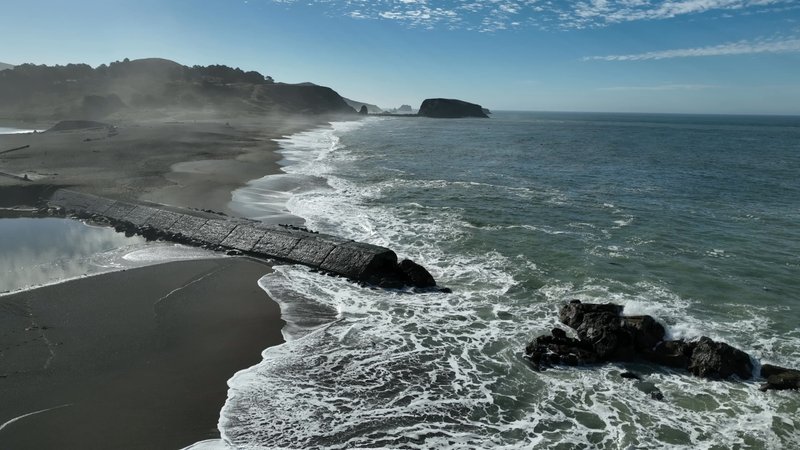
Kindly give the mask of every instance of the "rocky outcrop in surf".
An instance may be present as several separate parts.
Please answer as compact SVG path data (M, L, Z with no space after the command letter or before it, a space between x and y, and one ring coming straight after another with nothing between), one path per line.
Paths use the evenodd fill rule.
M434 98L424 100L420 107L418 114L420 116L434 118L466 118L470 117L483 118L489 118L480 105L475 104L455 99Z
M575 331L577 338L569 337L566 331L560 328L552 329L551 334L537 337L525 348L525 356L536 370L561 365L571 366L618 362L645 361L679 369L683 369L696 376L711 379L728 379L735 376L743 380L752 379L754 366L752 358L746 353L723 342L717 342L705 336L693 341L679 340L667 340L664 327L650 315L622 316L623 306L614 304L589 304L574 300L560 308L559 320ZM760 375L767 380L761 390L778 389L800 389L800 371L767 364L761 368Z
M761 390L795 390L800 389L800 371L781 367L769 364L764 364L761 368L761 376L765 378L766 382L761 386Z

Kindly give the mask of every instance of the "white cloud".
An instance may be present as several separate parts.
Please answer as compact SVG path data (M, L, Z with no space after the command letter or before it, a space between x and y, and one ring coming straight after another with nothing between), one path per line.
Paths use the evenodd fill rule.
M336 12L358 19L368 18L400 21L410 26L430 28L440 26L481 31L494 31L522 26L533 26L543 28L563 28L567 29L601 27L624 22L651 20L661 20L704 13L717 13L720 17L725 15L776 12L800 7L795 0L580 0L576 1L562 0L358 0L268 0L277 3L289 4L299 2L325 5Z
M717 45L700 47L654 51L635 54L597 56L585 57L583 61L631 61L658 60L675 58L721 56L772 53L787 53L800 52L800 38L795 37L787 38L764 38L753 40L744 40Z

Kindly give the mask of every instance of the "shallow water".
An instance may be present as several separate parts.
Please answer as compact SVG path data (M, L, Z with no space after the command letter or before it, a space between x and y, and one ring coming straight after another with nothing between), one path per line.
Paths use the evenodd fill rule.
M21 129L17 128L5 127L0 126L0 135L7 134L16 134L31 133L38 130L28 129Z
M128 237L108 227L90 226L75 220L55 218L17 218L0 220L0 295L90 275L177 260L214 257L212 252L172 244L155 242L149 243L142 237Z
M620 365L532 372L521 356L527 341L557 325L558 306L571 299L625 304L627 314L649 313L665 323L672 337L695 338L703 334L736 345L762 361L800 367L800 226L800 120L796 118L634 115L498 113L490 120L368 119L297 135L283 142L288 163L279 190L270 177L252 182L245 196L257 211L259 201L301 218L313 229L386 246L427 266L452 295L363 290L344 280L320 276L298 266L281 266L259 283L282 306L288 343L265 350L263 363L237 374L230 382L231 389L219 423L224 439L242 448L342 448L365 447L440 448L790 448L800 446L799 395L795 392L759 392L757 382L713 382L648 365ZM618 374L631 368L645 375L646 383L623 381ZM652 401L647 394L651 383L665 394L664 402ZM270 194L259 199L259 185Z

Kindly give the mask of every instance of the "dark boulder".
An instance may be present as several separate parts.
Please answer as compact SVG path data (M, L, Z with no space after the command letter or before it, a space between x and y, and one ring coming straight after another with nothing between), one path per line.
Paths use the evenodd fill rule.
M665 333L664 327L652 317L647 314L642 316L627 316L622 318L622 327L629 331L632 335L633 341L637 351L649 351L655 348L656 345L663 340Z
M630 360L636 358L638 353L652 351L657 344L663 340L665 332L664 327L650 316L621 316L624 307L614 304L588 304L582 303L578 300L574 300L560 309L559 316L560 321L576 330L580 339L591 343L600 360Z
M359 111L359 114L362 115L368 115L369 113L368 107L366 105L362 105Z
M622 326L622 321L619 315L608 312L593 312L584 314L580 325L576 328L579 338L583 341L590 343L599 360L605 361L616 360L629 360L634 357L635 349L632 334Z
M725 379L735 376L746 381L752 377L753 363L748 354L725 343L715 341L705 336L696 341L664 340L665 332L664 327L650 316L622 316L623 307L615 304L585 304L575 299L559 310L560 321L577 331L578 339L570 338L564 330L555 327L549 335L538 336L525 348L525 356L537 371L555 365L594 364L615 361L643 360L678 369L685 369L696 376L714 379ZM761 390L773 390L800 389L800 371L767 364L761 366L761 376L767 381L761 386ZM656 388L650 393L653 399L662 400L664 395ZM628 372L621 374L623 378L637 379L637 375Z
M399 267L406 279L408 285L421 288L436 287L436 282L432 275L422 266L410 260L406 259L400 262Z
M581 340L567 337L566 333L562 330L557 328L552 330L552 334L540 336L535 339L526 347L526 356L536 370L543 370L554 365L562 364L572 366L577 365L592 364L600 362L590 343Z
M407 287L412 287L423 291L427 291L437 286L436 282L432 275L422 266L410 260L406 259L398 263L388 264L391 262L387 259L380 266L377 270L372 271L364 277L361 278L368 283L384 288L391 289L399 289ZM451 292L449 289L443 288L438 292Z
M657 344L651 351L643 353L644 357L650 361L658 364L674 368L688 369L694 345L680 340L673 341L663 341Z
M792 369L789 369L769 364L764 364L761 368L761 376L765 378L766 382L760 386L761 391L772 390L795 390L800 389L800 371Z
M715 341L703 335L695 344L688 368L691 373L700 377L716 379L725 379L735 375L742 379L751 379L753 366L748 354L725 343Z
M438 98L434 99L428 99L424 100L420 107L418 114L423 117L440 118L465 118L469 117L488 118L488 114L484 113L483 108L479 105L455 99L447 99Z
M551 332L552 336L558 339L565 339L568 337L566 332L562 329L558 328L555 328L551 330Z
M573 300L561 308L559 312L559 320L566 325L576 330L582 323L584 315L588 313L610 313L614 315L620 315L624 307L614 304L587 304L583 303L579 300Z

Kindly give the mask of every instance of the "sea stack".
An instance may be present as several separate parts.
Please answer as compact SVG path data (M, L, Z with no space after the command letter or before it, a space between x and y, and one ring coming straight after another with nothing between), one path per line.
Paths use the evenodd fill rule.
M480 105L467 102L461 100L436 98L437 99L428 99L424 100L420 107L419 114L421 116L435 118L466 118L470 117L485 118L489 118Z

